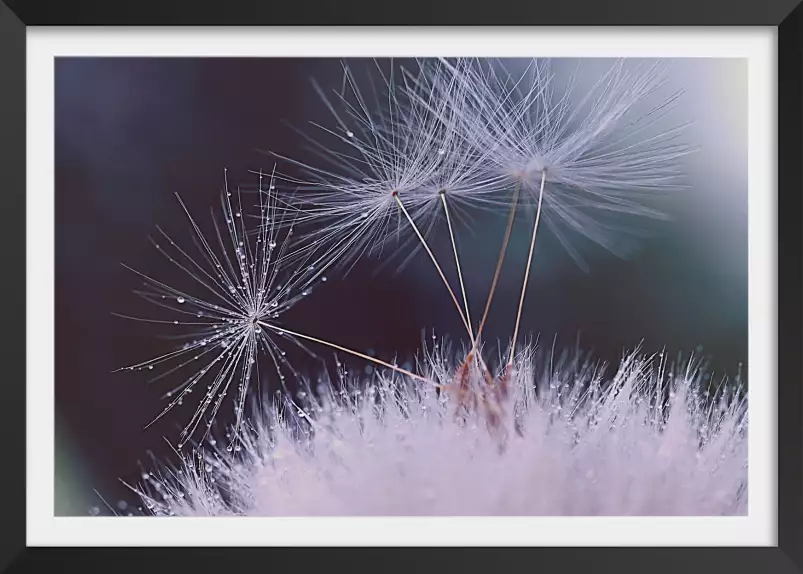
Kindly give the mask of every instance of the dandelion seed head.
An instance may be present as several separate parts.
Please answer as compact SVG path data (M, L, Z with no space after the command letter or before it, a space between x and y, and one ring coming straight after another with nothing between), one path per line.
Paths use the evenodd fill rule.
M742 423L746 420L745 401L738 395L715 401L703 397L704 382L698 371L659 371L647 356L631 353L608 378L598 363L566 356L553 365L549 379L530 346L521 353L512 378L509 400L456 417L454 395L421 386L418 382L376 373L356 386L341 381L298 396L298 403L286 398L257 420L242 439L240 454L209 446L203 459L217 462L210 472L186 461L183 475L162 474L160 480L169 500L143 485L138 490L154 514L201 515L723 515L746 513L747 445ZM453 364L442 355L429 357L429 372L435 380L447 381L455 377ZM491 417L498 421L495 432L488 432Z

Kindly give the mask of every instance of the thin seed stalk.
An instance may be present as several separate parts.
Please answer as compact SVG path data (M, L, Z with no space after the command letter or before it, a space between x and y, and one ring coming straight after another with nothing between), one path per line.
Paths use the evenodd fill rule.
M518 200L520 193L520 183L517 183L508 218L506 229L502 246L498 257L497 264L481 322L480 323L472 352L475 350L477 342L481 339L481 334L484 328L500 275L502 266L510 238L515 217Z
M448 209L445 191L440 194L446 218L447 224L453 249L454 257L464 304L465 308L465 314L467 322L471 324L470 312L467 300L467 295L463 279L455 238L453 231L450 214ZM475 344L472 336L472 346Z
M525 271L519 303L513 335L511 340L510 353L507 365L509 370L512 367L516 342L520 325L520 321L530 272L535 243L540 218L546 174L546 170L542 170L542 174L536 214Z
M453 301L465 328L472 342L474 342L474 338L472 330L454 292L450 286L441 268L423 236L415 223L409 214L397 192L393 192L393 196L398 205L412 227L420 241L436 268Z
M296 337L327 346L340 351L374 363L428 384L432 384L437 388L441 388L441 385L422 376L405 369L371 356L328 341L307 335L261 321L257 323L278 333L285 333L291 336Z

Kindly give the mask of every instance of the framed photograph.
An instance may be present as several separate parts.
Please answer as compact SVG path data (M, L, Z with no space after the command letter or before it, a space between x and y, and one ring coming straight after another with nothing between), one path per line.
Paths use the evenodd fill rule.
M802 9L794 0L739 7L721 2L607 6L577 1L554 6L437 4L395 14L375 5L123 4L3 1L0 5L0 141L6 177L9 353L3 433L7 443L2 571L217 570L276 567L375 569L382 559L400 571L545 567L569 570L791 572L803 571L801 200Z

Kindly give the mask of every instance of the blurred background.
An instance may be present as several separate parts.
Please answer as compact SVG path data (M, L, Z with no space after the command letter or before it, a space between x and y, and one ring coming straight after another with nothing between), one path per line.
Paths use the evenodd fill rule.
M188 222L176 198L177 192L204 229L212 230L210 208L218 208L225 167L230 184L255 185L254 170L272 171L275 160L265 150L292 157L310 158L296 129L316 135L311 119L332 126L332 120L312 86L311 77L325 89L339 89L343 76L339 61L330 59L167 59L59 58L56 63L55 135L56 181L56 515L108 513L100 496L121 514L136 510L137 501L119 479L135 483L152 455L168 463L174 455L170 446L193 411L179 408L144 430L165 405L164 393L180 381L149 382L146 373L114 370L170 351L169 327L126 320L111 313L141 316L144 303L132 292L142 284L122 263L170 283L175 274L150 242L157 225L179 240L191 240ZM522 334L540 336L541 347L580 347L615 365L624 353L640 344L645 351L706 357L714 374L734 378L747 362L747 64L742 60L688 59L663 61L670 77L664 95L680 89L684 92L670 119L676 124L692 121L684 140L700 150L683 159L684 184L661 201L669 221L649 221L648 233L625 260L597 248L580 245L587 269L580 268L545 227L539 235L522 323ZM432 333L460 342L463 331L448 295L427 257L421 252L400 271L376 257L362 259L344 279L335 274L286 316L293 329L389 360L410 361ZM500 216L478 214L470 229L457 229L472 314L480 316L504 232L505 213ZM485 337L490 341L510 337L528 249L531 219L521 217L516 224ZM433 239L436 251L451 263L448 235L438 232ZM611 62L591 61L584 69L591 79ZM298 369L312 373L320 364L300 354ZM363 370L365 363L343 356L349 366ZM231 405L224 402L223 420L231 420ZM577 65L571 61L555 61L556 69ZM326 348L315 348L323 356L332 356Z

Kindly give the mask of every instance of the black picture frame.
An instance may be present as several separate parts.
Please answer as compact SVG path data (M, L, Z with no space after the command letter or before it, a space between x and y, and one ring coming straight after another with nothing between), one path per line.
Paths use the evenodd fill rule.
M0 436L3 442L0 482L2 486L0 564L1 572L213 572L284 568L413 571L510 571L534 568L553 571L680 572L803 572L803 440L801 412L803 405L802 317L803 279L801 264L803 197L803 87L801 83L803 10L800 0L763 0L759 2L736 2L732 0L675 0L666 4L635 0L566 0L549 4L503 0L469 9L465 2L406 2L403 10L368 0L273 3L228 0L224 2L168 1L111 2L107 0L4 0L0 5L0 155L3 219L0 257L6 280L2 282L5 322L14 328L3 329L3 389L0 393ZM125 25L245 25L568 25L777 26L778 84L778 435L778 547L765 548L474 548L452 549L431 548L359 549L267 548L263 549L211 548L178 549L164 548L26 548L25 507L25 359L26 355L25 328L25 249L21 249L26 230L26 26Z

